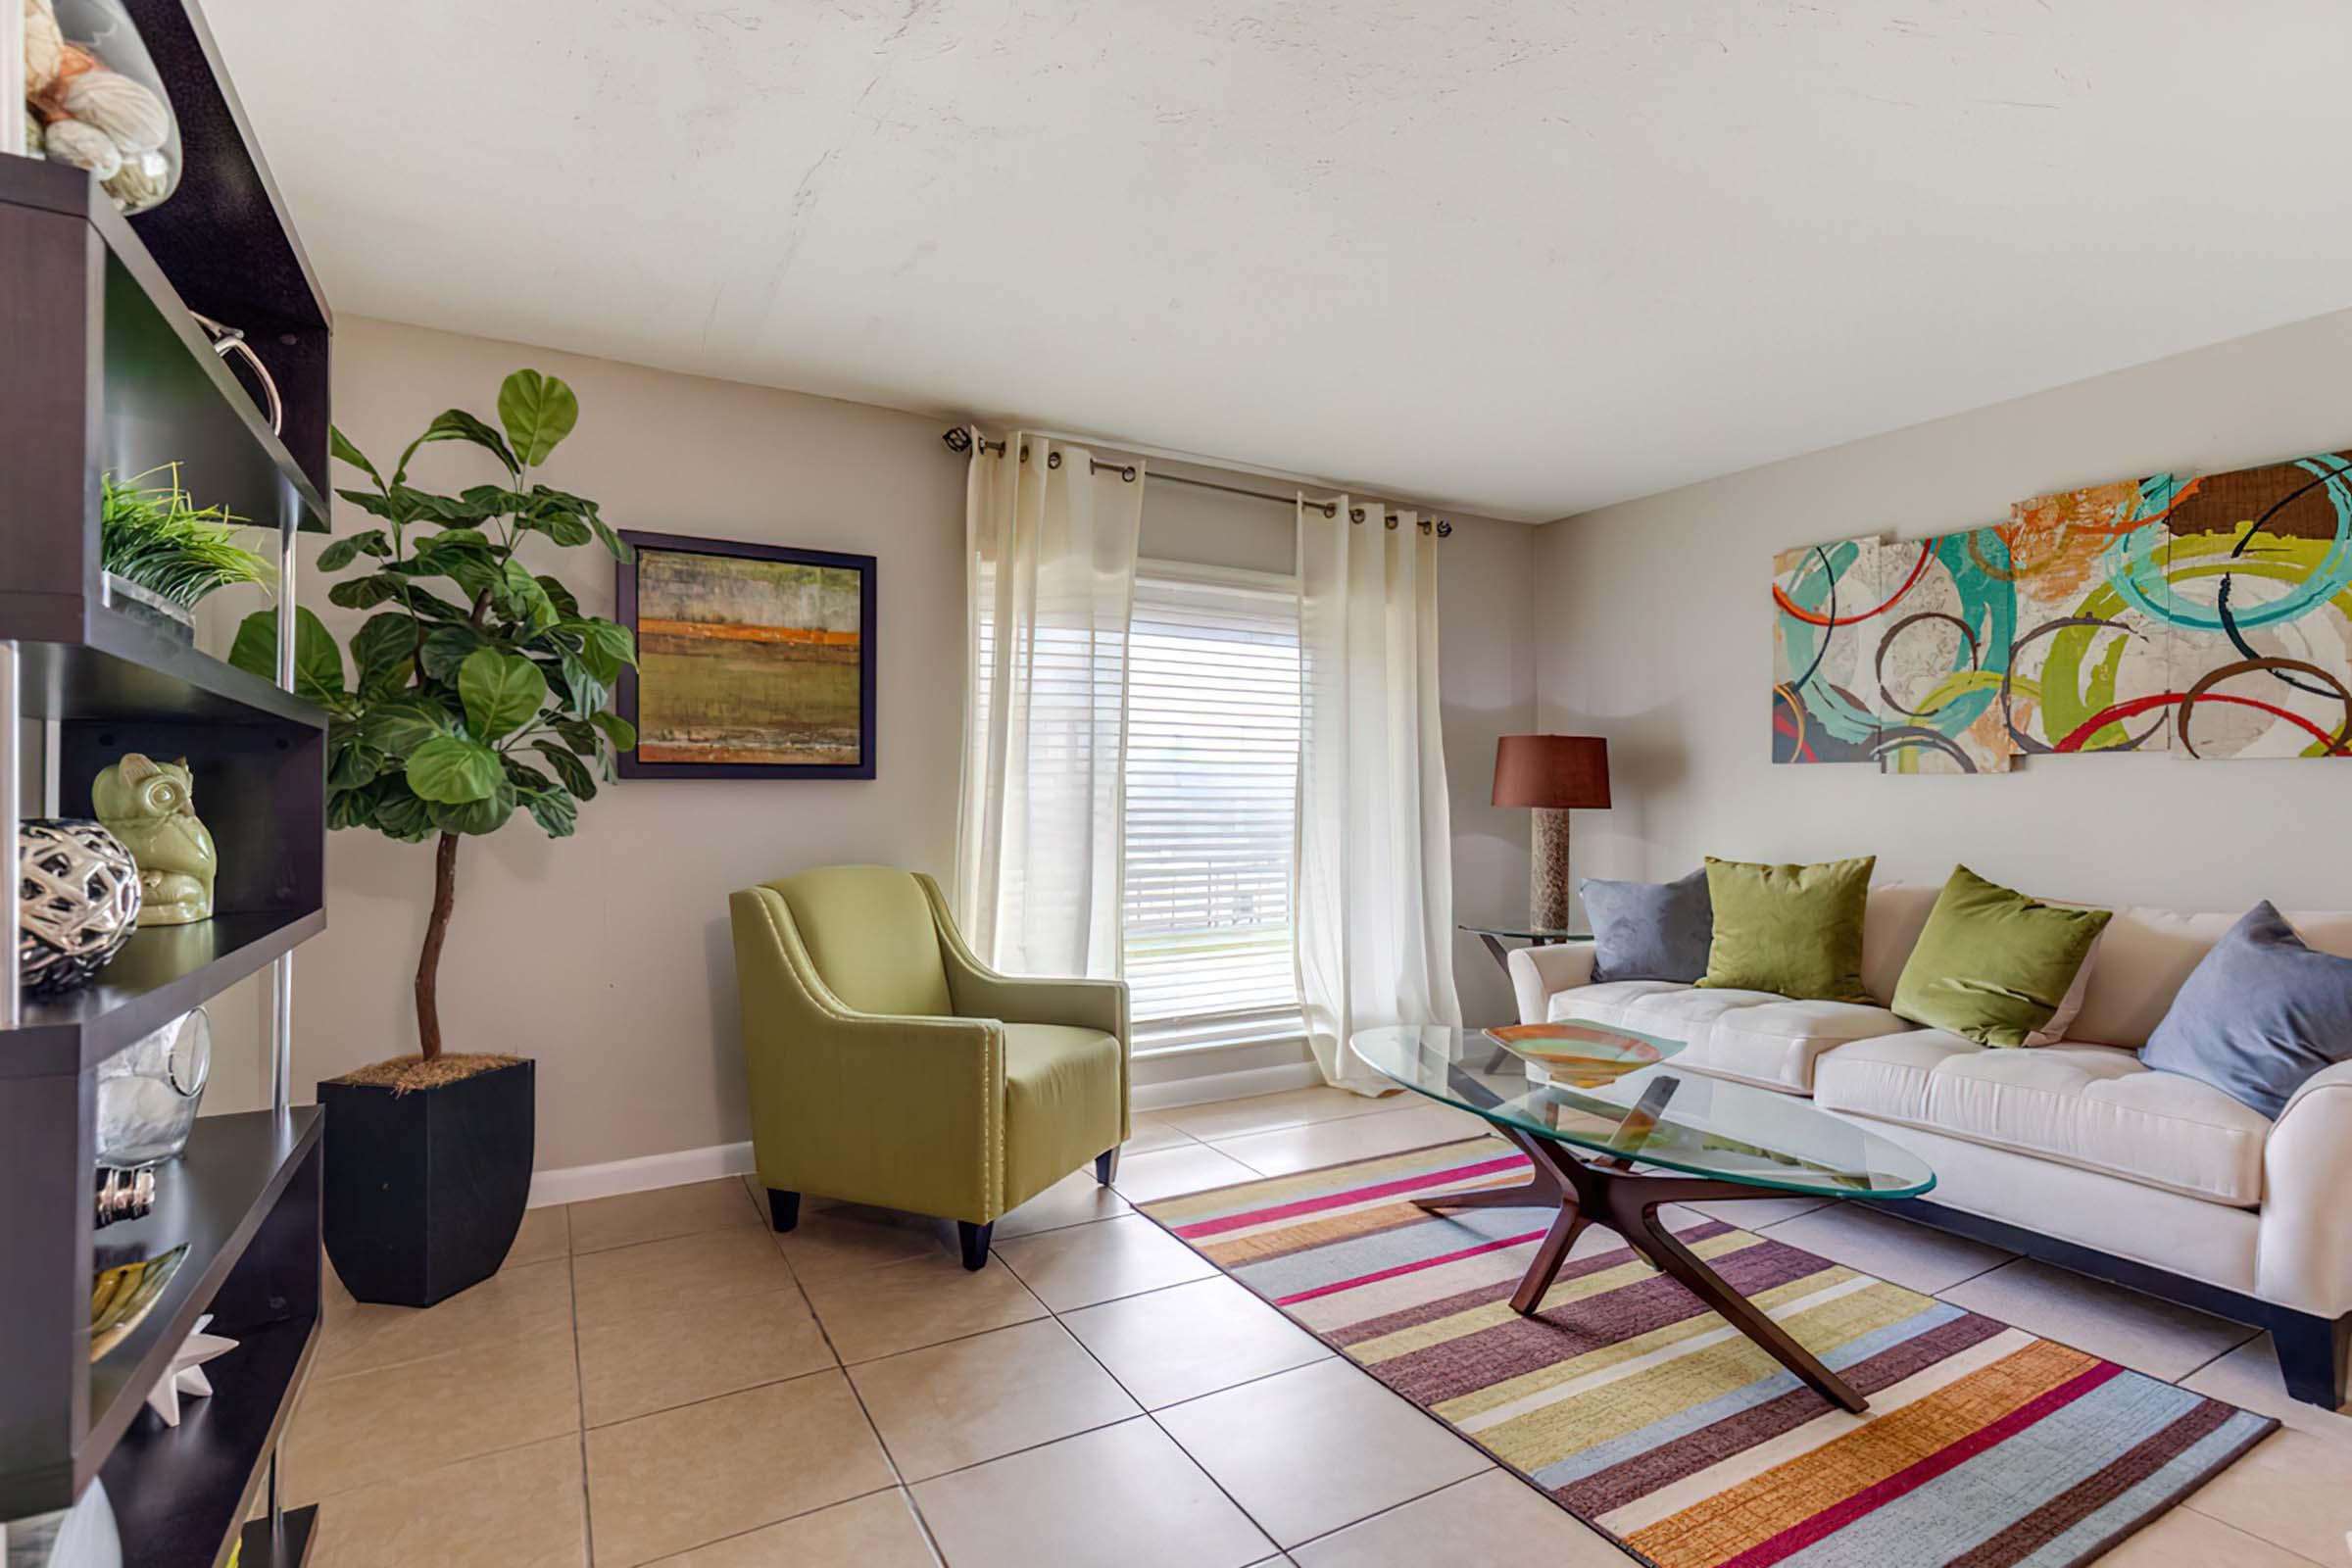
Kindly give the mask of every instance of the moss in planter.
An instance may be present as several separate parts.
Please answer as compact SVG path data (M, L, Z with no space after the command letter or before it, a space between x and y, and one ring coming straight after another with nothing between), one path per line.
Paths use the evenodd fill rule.
M397 1095L439 1087L491 1071L519 1064L526 1058L501 1054L444 1054L430 1059L414 1054L371 1063L328 1081L344 1085L389 1087Z

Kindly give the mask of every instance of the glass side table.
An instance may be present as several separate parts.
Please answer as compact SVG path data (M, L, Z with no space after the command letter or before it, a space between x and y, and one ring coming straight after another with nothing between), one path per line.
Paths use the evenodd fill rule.
M1507 971L1508 949L1503 944L1508 940L1524 941L1532 946L1544 946L1565 942L1593 940L1590 931L1534 926L1523 916L1513 920L1488 923L1460 922L1456 929L1478 936L1499 967Z

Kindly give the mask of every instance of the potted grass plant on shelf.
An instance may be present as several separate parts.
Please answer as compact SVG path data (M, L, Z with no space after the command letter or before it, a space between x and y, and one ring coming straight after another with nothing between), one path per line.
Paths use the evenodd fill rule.
M631 555L589 499L537 482L533 474L578 421L577 398L562 379L519 369L499 390L497 426L457 408L436 416L386 476L339 429L331 433L332 454L368 482L336 492L377 524L333 540L318 558L335 607L370 612L343 646L314 612L296 610L295 689L328 711L327 824L434 847L431 905L413 985L418 1050L318 1084L327 1118L324 1231L328 1253L343 1283L359 1300L427 1306L490 1276L505 1259L524 1212L534 1152L534 1063L521 1055L445 1050L436 984L456 910L461 845L525 815L552 839L571 836L579 808L612 777L612 754L635 745L629 725L606 708L620 667L636 660L628 630L587 613L558 576L533 572L517 555L526 539L564 549L599 544L616 560ZM495 459L495 477L453 496L411 485L408 466L421 446L463 441ZM266 675L275 667L275 611L262 611L241 624L231 662Z
M193 607L211 592L236 584L270 585L274 575L270 561L239 543L248 522L220 506L198 508L181 484L177 464L171 464L125 479L109 472L101 478L101 561L111 601L185 641L194 640Z

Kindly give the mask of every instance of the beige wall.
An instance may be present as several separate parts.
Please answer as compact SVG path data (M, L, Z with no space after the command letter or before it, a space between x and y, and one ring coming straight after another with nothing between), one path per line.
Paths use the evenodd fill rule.
M869 782L618 782L584 807L574 840L551 843L526 820L463 845L457 908L439 986L448 1048L527 1053L539 1060L539 1168L559 1168L728 1143L747 1137L725 897L730 890L814 863L870 858L947 874L952 864L962 694L962 463L939 443L940 419L351 318L336 332L335 421L380 463L452 403L487 412L504 373L525 364L564 376L579 392L581 424L548 468L548 481L597 498L614 525L867 553L878 557L878 778ZM1464 517L1442 557L1447 754L1454 772L1457 859L1464 877L1517 885L1525 825L1484 806L1494 733L1527 723L1535 701L1529 614L1535 530ZM409 992L431 879L430 849L347 831L329 837L329 929L297 956L295 1084L300 1098L316 1080L416 1046ZM1290 522L1278 506L1170 487L1147 493L1146 551L1161 557L1286 570L1292 554ZM258 1096L258 981L216 1008L224 1049L216 1108ZM611 613L614 577L608 558L586 549L545 552L592 612ZM1473 1018L1507 1017L1507 990L1481 950L1464 945L1459 968ZM419 454L418 478L453 487L490 477L454 443ZM223 648L236 607L218 605L205 632ZM1201 1069L1288 1060L1280 1054L1192 1059ZM307 581L301 599L340 622L318 582ZM1490 901L1466 884L1464 907Z
M1701 856L1800 860L1876 852L1883 874L1939 882L1959 860L1998 880L2052 894L2235 910L2265 896L2289 908L2352 906L2352 765L2311 761L2217 763L2124 756L2028 760L2009 777L1883 777L1865 766L1775 767L1769 761L1770 560L1782 548L1886 530L1908 537L1999 521L2014 499L2163 469L2198 473L2352 445L2352 313L2345 313L1550 524L1539 532L1538 680L1544 728L1604 734L1611 742L1616 808L1578 816L1579 872L1666 878L1695 867Z

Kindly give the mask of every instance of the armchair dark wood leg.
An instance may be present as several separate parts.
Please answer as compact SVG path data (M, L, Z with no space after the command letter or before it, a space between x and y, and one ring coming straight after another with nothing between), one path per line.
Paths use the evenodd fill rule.
M978 1224L957 1221L962 1264L965 1269L975 1271L982 1269L987 1261L993 1224Z
M2275 1348L2287 1393L2297 1400L2336 1410L2345 1402L2348 1359L2352 1359L2352 1314L2331 1320L2304 1313L2282 1313L2270 1324Z
M1115 1179L1119 1161L1120 1148L1115 1146L1098 1156L1094 1162L1099 1185L1109 1186Z
M769 1215L773 1231L783 1233L792 1231L797 1225L802 1195L794 1191L767 1189Z

